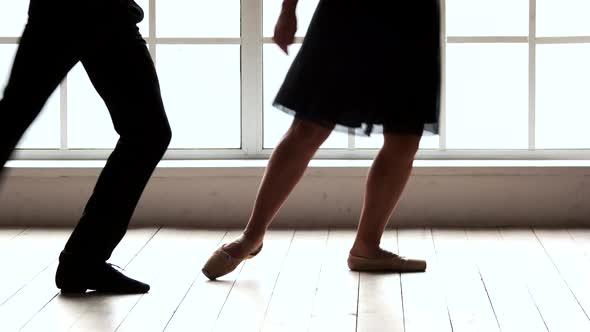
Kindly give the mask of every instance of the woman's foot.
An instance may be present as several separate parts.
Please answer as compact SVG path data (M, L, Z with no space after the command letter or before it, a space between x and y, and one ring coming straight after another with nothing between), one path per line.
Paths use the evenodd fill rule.
M227 244L225 244L214 252L202 269L203 274L208 278L212 280L230 273L245 259L249 259L257 255L262 250L262 237L258 240L251 240L242 235L237 239Z
M355 243L351 249L350 254L354 256L369 258L380 258L384 257L389 256L393 253L379 247L369 246Z
M258 249L262 244L263 240L263 236L259 236L253 237L242 234L236 239L230 242L223 245L222 249L231 256L237 259L244 259Z
M424 272L427 266L426 261L418 259L412 259L404 257L380 248L368 250L357 249L353 247L350 252L347 262L350 269L354 271L367 272Z

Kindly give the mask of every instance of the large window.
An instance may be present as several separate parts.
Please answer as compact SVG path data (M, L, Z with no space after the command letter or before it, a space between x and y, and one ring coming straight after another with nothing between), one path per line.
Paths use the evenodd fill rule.
M443 13L443 65L444 81L441 135L423 137L419 158L588 158L590 150L590 99L586 97L590 92L590 1L576 0L440 0ZM268 156L293 119L272 107L272 100L302 42L318 0L298 0L299 31L287 57L270 40L282 0L139 0L147 15L139 26L153 56L159 73L164 101L173 130L173 140L166 158L177 159L222 158L264 158ZM49 100L42 113L19 144L17 158L51 158L60 159L105 158L118 139L104 105L92 87L81 65L77 65ZM0 0L0 85L6 82L19 37L25 24L28 0ZM371 158L383 141L379 134L369 138L334 132L318 152L318 158ZM362 40L350 40L351 47L363 47Z

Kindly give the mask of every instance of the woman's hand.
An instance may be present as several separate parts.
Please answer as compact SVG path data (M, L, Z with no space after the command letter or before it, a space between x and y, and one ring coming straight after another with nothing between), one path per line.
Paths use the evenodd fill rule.
M296 5L290 6L284 4L276 24L274 33L273 40L287 55L288 53L288 46L294 43L295 38L295 34L297 29Z

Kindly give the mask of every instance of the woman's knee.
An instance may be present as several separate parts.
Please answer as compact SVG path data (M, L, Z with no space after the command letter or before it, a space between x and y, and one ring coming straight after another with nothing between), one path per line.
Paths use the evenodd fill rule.
M334 126L320 124L310 120L295 118L287 134L288 137L295 140L300 144L312 146L320 146L329 136L332 131Z
M414 159L417 152L418 151L421 138L421 135L405 134L400 134L384 133L384 142L383 149L393 154L398 158L402 158L410 160Z

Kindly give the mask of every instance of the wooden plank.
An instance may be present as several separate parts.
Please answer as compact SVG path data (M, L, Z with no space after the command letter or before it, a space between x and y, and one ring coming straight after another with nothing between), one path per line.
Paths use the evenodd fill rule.
M0 330L12 331L16 331L21 328L30 320L49 302L58 294L54 281L55 273L58 263L55 261L39 275L0 308Z
M204 275L200 274L188 291L186 295L175 311L164 331L211 331L233 286L246 263L245 261L231 273L215 281L209 281ZM237 237L242 232L234 231L227 233L223 241L224 243ZM266 248L254 259L261 259L267 252ZM211 250L205 254L209 255L214 251ZM200 271L202 265L195 268Z
M406 257L425 259L428 265L425 273L406 273L401 275L402 293L402 298L404 310L405 332L427 332L434 331L441 332L452 331L449 315L444 293L445 285L441 282L439 270L444 267L439 266L433 245L431 229L399 229L398 234L399 253Z
M1 228L0 231L0 248L7 243L18 236L19 235L27 230L29 228L21 227L11 227L7 228Z
M574 297L583 310L586 317L590 315L590 289L587 284L590 280L590 262L567 230L548 230L536 229L534 232L563 280Z
M568 331L573 332L590 331L590 322L554 266L541 245L531 230L502 230L501 234L507 247L512 253L515 271L523 275L527 283L528 288L536 303L547 327L552 332Z
M225 231L183 231L181 235L176 232L171 232L168 241L166 251L160 253L166 255L166 264L151 266L156 268L157 277L149 294L143 295L116 331L163 331L173 314L191 286L201 275L200 268L208 258L210 253L220 245L226 233ZM145 264L151 264L147 260Z
M113 256L113 262L132 262L127 266L129 275L153 284L152 293L142 296L100 296L66 297L58 294L53 281L57 257L70 231L29 230L4 243L11 249L0 252L1 261L7 264L7 280L15 289L0 308L0 331L18 330L25 322L24 331L115 331L150 331L225 330L304 331L450 331L451 325L454 331L590 331L588 315L590 298L587 282L590 272L590 230L465 230L399 230L399 253L406 256L427 258L429 264L427 272L414 274L359 274L348 270L345 261L354 236L354 231L296 231L289 248L289 231L281 238L272 233L259 257L249 261L233 273L216 282L209 282L200 273L201 266L218 244L223 232L184 231L164 230L150 241L156 229L131 231ZM394 230L385 232L383 246L396 251ZM228 240L239 234L228 234Z
M357 331L362 332L368 331L372 332L389 331L404 331L403 310L401 291L401 277L399 273L360 273L359 301L358 306L358 318ZM383 248L398 253L397 230L385 230L381 244Z
M265 236L264 254L249 261L245 265L229 295L213 328L217 331L259 331L261 327L275 286L291 244L295 231L271 231Z
M466 238L464 230L449 230L433 229L432 233L438 261L441 267L439 271L440 280L444 287L449 314L454 332L469 332L473 331L488 332L501 332L483 280L472 256L466 248Z
M587 259L590 260L590 229L584 228L586 229L581 229L577 228L579 229L569 229L568 232L570 235L574 240L577 245L584 253Z
M22 327L49 302L58 295L58 291L55 287L54 278L57 265L56 261L0 308L0 325L3 329L8 331L20 329ZM128 261L137 254L155 233L158 229L151 229L147 230L131 230L113 255L113 261Z
M7 243L0 253L0 263L2 266L2 281L0 284L0 308L32 280L51 265L56 260L64 245L69 233L69 230L49 229L29 229Z
M97 324L96 329L107 330L117 328L117 320L122 319L128 312L130 303L137 299L138 295L113 296L107 295L102 295L91 292L83 295L73 296L60 294L56 296L45 306L23 327L23 331L60 331L69 330L77 322L90 312L100 312L103 316L103 320ZM114 252L111 262L120 263L125 267L142 255L143 250L149 246L158 229L144 229L131 232L124 239ZM126 271L131 277L139 277L131 271ZM48 284L49 275L44 280Z
M137 331L150 331L159 327L159 331L162 331L177 303L171 303L166 297L166 292L170 291L173 298L180 295L179 302L183 294L178 295L178 287L182 287L181 292L186 291L193 280L187 269L197 270L192 259L203 239L208 243L218 244L225 232L213 232L190 230L177 230L163 227L142 252L129 266L129 273L141 280L147 281L152 287L148 294L132 296L114 297L105 297L99 301L82 315L75 323L71 330L76 331L86 331L99 327L100 332L124 328L121 323L130 318L129 326L133 327L136 323L142 325L147 322L150 326L143 326ZM151 308L154 301L162 300L162 307L147 314L150 319L143 322L138 322L135 315L130 316L135 309L142 313ZM103 305L105 301L107 305Z
M262 331L274 332L281 331L307 331L309 326L313 308L313 304L327 243L328 231L296 231L292 243L275 287L262 327Z
M466 230L467 242L464 249L465 253L471 255L471 259L476 263L489 297L502 332L546 332L547 329L537 308L536 304L530 294L522 276L515 269L520 263L515 258L512 252L504 243L497 228L481 230Z
M346 230L330 230L327 244L326 253L322 267L316 295L313 308L309 331L336 331L343 332L356 330L358 301L359 281L359 272L349 271L346 261L354 239L355 232Z

